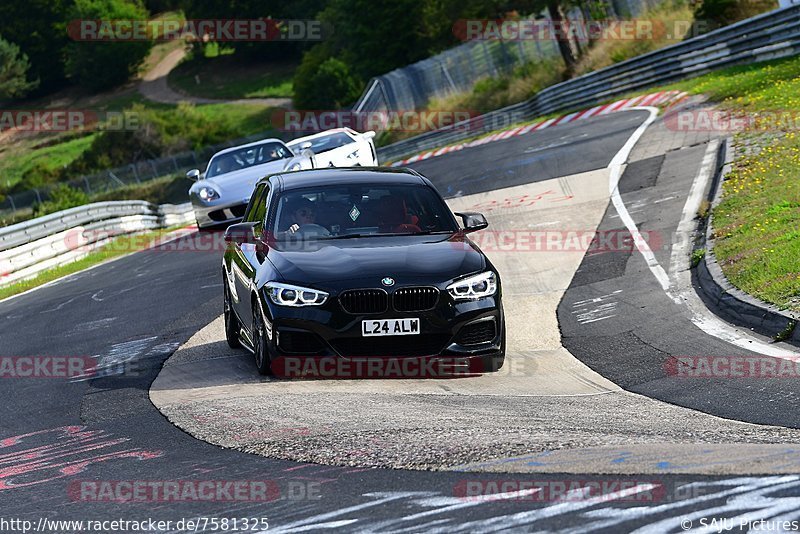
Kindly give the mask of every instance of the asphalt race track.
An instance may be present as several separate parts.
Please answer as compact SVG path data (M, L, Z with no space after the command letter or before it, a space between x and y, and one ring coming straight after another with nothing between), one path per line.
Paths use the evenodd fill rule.
M625 395L673 411L675 432L683 432L681 442L657 455L657 440L651 440L646 471L610 469L635 459L624 441L604 451L602 439L559 451L559 433L551 433L546 447L525 456L526 444L469 462L460 460L439 470L390 469L352 461L348 464L283 460L232 450L198 440L172 424L151 402L151 386L169 357L219 316L223 304L219 249L207 246L212 235L193 233L168 246L124 257L0 303L2 356L90 356L110 375L102 378L5 378L0 433L0 517L29 520L42 531L73 532L77 527L48 528L41 520L177 520L195 518L266 518L271 532L308 532L334 529L365 532L621 531L678 532L712 518L795 520L800 516L800 476L781 474L795 472L800 458L796 386L789 381L681 380L664 372L670 356L747 354L696 326L689 312L669 297L638 250L573 257L574 273L562 285L545 288L560 298L530 295L534 302L549 302L554 316L541 318L552 337L542 336L543 351L578 358L581 376L597 376L595 384L608 390L593 399ZM606 199L592 198L590 215L601 229L624 229L619 212L608 200L609 164L649 115L644 109L593 118L419 162L414 167L431 178L453 205L468 197L471 205L498 190L548 184L578 184L589 176L602 180ZM619 184L622 201L640 230L658 232L669 245L708 148L709 138L673 135L657 120L636 144ZM504 403L515 409L542 403L549 416L536 421L545 436L551 423L580 427L576 412L585 414L585 423L637 441L644 433L626 435L625 422L635 418L621 402L614 411L603 411L601 402L584 402L573 412L558 412L575 398L556 394L506 397L500 388L478 402L454 400L453 413L461 413L464 438L486 432L485 415ZM161 499L115 501L84 490L99 482L266 481L271 498L195 500ZM547 257L507 256L507 269L536 269ZM501 228L518 228L530 220L502 210L502 201L494 214ZM672 277L670 245L652 250ZM519 317L531 312L522 287L506 282L519 293ZM692 465L676 465L681 446L693 450ZM726 430L715 443L704 433L703 423ZM592 499L587 488L593 484L608 485L603 498ZM525 358L526 332L518 335L519 358ZM269 383L243 379L241 387L270 387ZM316 383L282 385L313 391ZM547 210L530 212L546 223ZM248 358L241 356L237 366L246 372ZM323 407L335 418L335 403ZM526 431L524 410L517 425ZM343 413L353 410L349 403L338 408ZM159 531L183 532L174 525ZM328 404L344 398L329 395ZM660 431L657 419L647 424Z

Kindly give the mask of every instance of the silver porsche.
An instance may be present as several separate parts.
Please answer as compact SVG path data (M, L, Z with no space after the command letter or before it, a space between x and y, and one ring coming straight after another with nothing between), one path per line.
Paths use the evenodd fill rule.
M189 194L198 227L203 228L220 226L238 221L242 218L256 183L259 179L271 174L314 168L313 152L307 151L296 155L283 141L276 139L266 139L255 142L223 150L215 154L210 160L204 174L195 168L187 173L187 177L196 181L189 190Z

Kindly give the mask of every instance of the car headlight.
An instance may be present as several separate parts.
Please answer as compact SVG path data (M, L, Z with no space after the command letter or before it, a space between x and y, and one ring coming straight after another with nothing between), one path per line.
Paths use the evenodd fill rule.
M492 270L454 282L446 287L448 292L455 300L473 300L495 295L497 288L497 276Z
M206 202L212 201L220 198L219 193L214 189L208 186L203 186L198 189L197 194L200 199Z
M302 167L301 163L297 162L288 167L287 170L288 171L298 171L302 169Z
M271 301L275 304L283 306L295 307L310 306L318 306L324 304L330 294L325 292L313 289L297 286L275 282L268 282L265 286L266 291Z

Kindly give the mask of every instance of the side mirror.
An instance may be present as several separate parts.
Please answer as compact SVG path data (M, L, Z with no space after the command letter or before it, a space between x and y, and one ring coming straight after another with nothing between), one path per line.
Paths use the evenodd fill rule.
M376 136L376 132L374 131L369 131L364 133L363 132L362 137L365 139L371 139L375 137Z
M225 242L230 243L242 244L247 243L256 243L259 241L255 233L255 222L245 222L231 225L225 230L224 237Z
M199 180L200 176L200 171L197 169L192 169L185 174L187 178L195 181Z
M299 148L302 151L309 149L313 146L313 143L309 141L306 141L301 144Z
M488 222L483 214L474 212L466 212L462 213L456 213L457 216L461 217L463 226L464 233L468 233L478 231L488 227Z

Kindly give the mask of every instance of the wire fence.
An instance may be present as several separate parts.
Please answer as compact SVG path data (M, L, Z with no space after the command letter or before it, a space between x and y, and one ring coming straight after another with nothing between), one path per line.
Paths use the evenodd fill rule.
M531 62L541 62L560 58L557 42L553 33L542 39L522 39L515 41L492 40L470 41L431 57L372 79L354 106L355 112L374 112L396 110L415 110L425 107L432 99L470 90L481 78L496 77L509 73L515 68ZM657 5L661 0L614 0L608 5L609 17L634 17ZM584 25L587 15L579 9L572 9L565 15L571 24ZM547 16L535 18L546 25L551 19Z
M470 41L432 57L372 79L354 107L355 112L368 112L394 110L415 110L426 106L431 98L469 90L482 78L497 77L510 72L516 67L534 61L549 60L560 57L555 37L551 36L547 39L520 40L515 42L494 41ZM269 132L235 140L201 149L133 163L77 178L66 183L74 188L82 190L91 196L164 177L181 174L193 168L202 168L214 153L222 149L273 135ZM59 184L51 185L0 197L0 219L14 216L19 211L29 210L34 205L49 200L51 191ZM609 16L634 17L658 4L662 0L608 0ZM573 9L565 15L571 23L583 24L587 17L580 9ZM537 17L541 21L548 21L549 17Z

